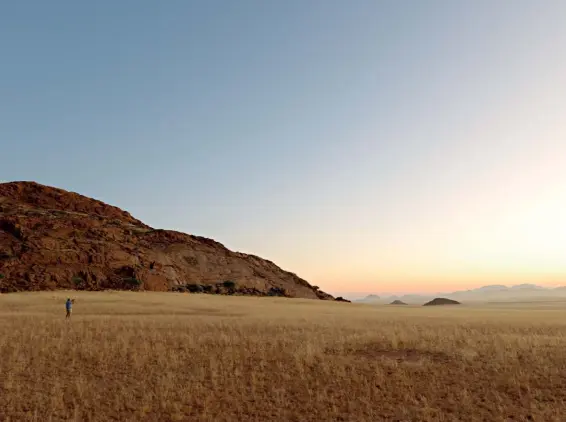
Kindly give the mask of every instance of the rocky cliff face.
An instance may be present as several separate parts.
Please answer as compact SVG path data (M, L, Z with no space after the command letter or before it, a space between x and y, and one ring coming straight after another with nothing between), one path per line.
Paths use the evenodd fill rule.
M330 295L318 290L296 275L283 270L270 261L251 255L233 252L214 240L173 231L153 229L118 208L81 195L31 182L0 183L0 292L47 290L62 288L73 288L89 290L110 289L139 289L159 291L182 290L185 285L214 286L214 292L250 294L272 294L317 299L333 299Z

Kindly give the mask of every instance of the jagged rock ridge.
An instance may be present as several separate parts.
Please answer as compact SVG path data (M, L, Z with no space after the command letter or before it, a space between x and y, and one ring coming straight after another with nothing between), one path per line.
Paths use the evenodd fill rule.
M178 290L180 285L214 285L231 281L237 286L228 290L234 292L280 292L285 296L317 299L333 299L293 273L283 270L272 262L255 256L231 251L212 239L166 230L155 229L145 224L118 208L78 194L32 182L13 182L0 184L0 292L48 290L63 288L75 288L88 290L111 289L141 289L159 291Z

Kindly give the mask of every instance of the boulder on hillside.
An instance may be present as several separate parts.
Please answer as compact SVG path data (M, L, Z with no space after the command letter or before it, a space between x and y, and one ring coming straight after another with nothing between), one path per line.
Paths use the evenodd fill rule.
M445 298L436 298L431 301L424 304L423 306L429 306L448 305L458 305L461 303L460 302L453 300Z
M406 305L408 304L400 300L394 300L394 301L389 304L392 305Z

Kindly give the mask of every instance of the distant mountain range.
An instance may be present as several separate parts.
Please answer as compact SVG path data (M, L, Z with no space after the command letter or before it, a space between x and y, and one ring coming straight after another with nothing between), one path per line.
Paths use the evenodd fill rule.
M395 300L400 300L406 303L423 303L438 297L442 297L462 301L488 301L499 300L503 301L510 300L533 297L552 297L566 295L566 286L554 288L547 288L533 284L521 284L512 286L498 285L488 285L473 289L450 292L442 292L431 294L384 295L370 294L364 298L355 300L355 302L362 303L389 303Z

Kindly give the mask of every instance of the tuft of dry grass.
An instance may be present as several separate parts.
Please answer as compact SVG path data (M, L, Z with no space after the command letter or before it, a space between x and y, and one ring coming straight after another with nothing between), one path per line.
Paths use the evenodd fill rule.
M566 413L566 306L558 301L550 306L440 308L374 306L276 298L222 297L160 293L72 292L76 300L71 321L65 321L64 301L68 292L0 295L0 420L7 421L142 421L496 421L519 420L561 421Z

